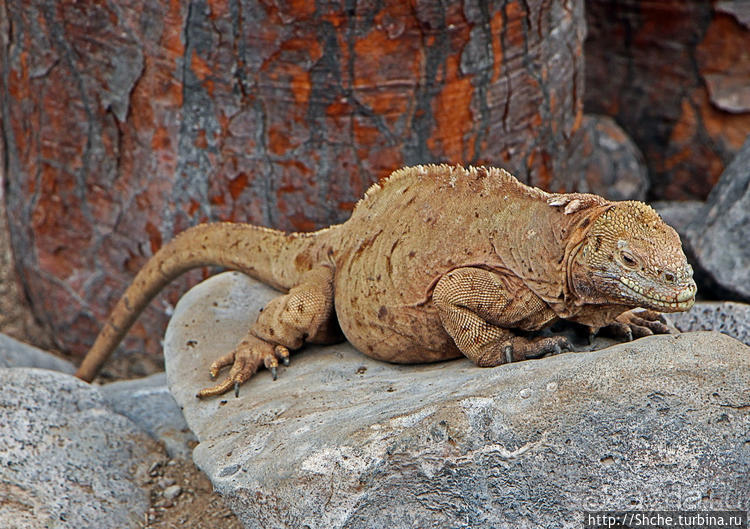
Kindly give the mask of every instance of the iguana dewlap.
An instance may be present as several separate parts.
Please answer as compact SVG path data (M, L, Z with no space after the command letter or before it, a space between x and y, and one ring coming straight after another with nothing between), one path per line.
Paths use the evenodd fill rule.
M648 206L639 202L612 202L590 194L552 194L523 185L503 169L429 165L400 169L380 184L372 185L347 222L308 234L283 232L245 224L231 223L202 224L187 230L159 250L144 266L117 305L76 374L90 381L150 300L170 281L191 268L213 265L239 270L287 293L269 302L238 347L210 366L213 377L225 366L232 366L226 381L197 395L218 395L248 380L262 364L271 369L275 378L278 360L288 363L289 352L307 343L328 343L341 340L339 328L354 347L374 358L401 363L433 362L465 355L480 366L491 366L570 348L564 337L528 337L524 332L538 330L561 318L585 324L594 332L608 325L635 336L667 331L658 312L686 311L694 302L696 287L678 235ZM636 306L650 310L632 313Z

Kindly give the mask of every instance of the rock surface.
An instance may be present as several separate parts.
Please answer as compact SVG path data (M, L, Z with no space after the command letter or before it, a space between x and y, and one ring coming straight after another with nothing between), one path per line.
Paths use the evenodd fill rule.
M710 282L720 294L750 302L750 135L738 154L724 172L716 186L711 192L704 208L687 230L687 244L697 266L696 271L699 277Z
M730 302L698 302L687 312L669 314L665 316L676 328L683 332L698 331L717 331L732 337L750 346L750 305L744 303Z
M193 447L197 441L187 425L179 407L167 388L165 373L159 373L145 378L111 383L100 387L101 392L113 410L127 417L157 440L162 441L169 456L190 459Z
M580 527L581 509L750 508L750 348L731 338L709 332L652 337L594 352L566 354L487 369L477 368L467 360L416 366L398 366L372 360L345 345L308 348L292 357L291 367L281 369L276 383L263 370L241 388L240 395L197 401L195 391L209 384L208 364L239 341L262 304L275 293L238 274L222 274L195 287L180 301L166 333L165 350L169 386L199 441L193 457L247 527L359 528L364 527Z
M0 518L0 525L17 529L36 529L41 527L70 528L86 527L109 528L139 527L150 505L148 492L140 486L146 478L150 460L164 457L157 444L125 417L111 411L97 388L68 375L40 369L17 368L13 369L1 368L0 373Z
M55 371L60 371L69 374L74 374L75 368L71 363L67 361L35 347L24 343L4 334L0 334L0 368L7 367L31 367L47 369Z

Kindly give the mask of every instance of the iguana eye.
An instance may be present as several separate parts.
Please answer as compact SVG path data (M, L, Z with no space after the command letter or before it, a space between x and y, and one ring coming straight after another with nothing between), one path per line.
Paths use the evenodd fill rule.
M637 266L637 262L635 258L630 254L627 252L621 252L621 258L624 264L627 266L631 268L635 268Z

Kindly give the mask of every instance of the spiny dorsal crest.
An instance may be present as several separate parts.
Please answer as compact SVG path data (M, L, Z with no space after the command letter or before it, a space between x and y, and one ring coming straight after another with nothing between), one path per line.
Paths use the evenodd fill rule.
M366 191L363 197L358 201L358 205L376 195L386 186L404 179L418 180L441 168L448 168L451 166L444 165L421 165L405 167L395 170L388 176L382 180L371 185Z
M590 207L607 205L608 201L602 197L597 195L582 193L568 193L566 194L552 194L548 196L547 201L548 205L555 207L564 207L564 214L569 215Z
M503 185L511 185L532 198L546 200L551 196L565 197L568 195L552 195L538 188L525 185L504 169L490 166L470 166L465 168L459 164L427 164L400 168L381 181L373 184L368 188L361 200L358 201L357 206L377 195L384 189L405 179L418 181L424 178L438 179L442 178L449 187L454 187L459 179L484 180L489 189L495 189Z

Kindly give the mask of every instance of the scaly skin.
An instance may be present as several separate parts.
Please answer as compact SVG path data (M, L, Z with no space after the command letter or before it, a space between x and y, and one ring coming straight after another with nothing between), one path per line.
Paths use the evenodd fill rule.
M612 202L589 194L552 194L523 185L502 169L441 166L405 167L368 191L347 222L310 234L290 234L243 224L205 224L189 229L159 250L141 270L120 301L76 374L90 381L150 299L174 277L196 266L217 265L238 270L287 292L270 302L238 346L211 366L212 377L231 365L228 377L221 384L197 393L201 397L221 394L244 383L263 364L275 375L279 360L288 364L289 352L307 343L330 343L344 336L363 353L378 359L401 363L431 362L466 355L479 366L492 366L571 348L563 336L527 338L523 332L538 330L561 318L587 325L593 334L605 326L628 338L667 331L659 312L685 311L693 305L696 288L678 236L649 206L638 202ZM637 307L651 310L632 312Z

